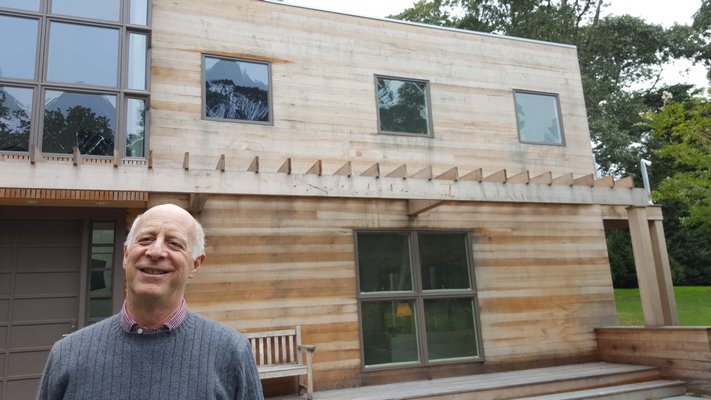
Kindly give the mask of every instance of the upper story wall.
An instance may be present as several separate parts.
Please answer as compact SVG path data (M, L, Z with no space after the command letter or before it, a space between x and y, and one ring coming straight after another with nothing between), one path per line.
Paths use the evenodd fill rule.
M247 167L254 156L260 156L261 169L276 171L286 158L292 158L294 170L307 170L317 159L323 160L324 174L335 171L346 161L352 161L354 174L379 161L385 171L406 163L409 174L431 164L437 173L455 166L463 173L483 167L485 175L504 168L513 173L529 170L532 175L552 171L554 176L570 172L578 176L594 172L590 142L576 50L572 47L344 15L255 0L171 0L153 0L152 23L150 146L156 163L181 165L183 152L191 152L191 165L213 168L220 154L225 154L229 164ZM270 62L271 69L272 124L256 124L202 119L203 73L202 57L206 54ZM433 133L431 138L378 134L375 75L422 80L429 83ZM558 94L565 145L524 144L519 140L514 102L514 89Z

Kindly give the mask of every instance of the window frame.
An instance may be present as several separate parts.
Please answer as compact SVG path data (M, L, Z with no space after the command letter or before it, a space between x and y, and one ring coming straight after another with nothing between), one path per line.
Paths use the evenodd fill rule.
M475 363L484 362L484 353L481 329L478 294L475 276L471 232L467 230L455 229L442 230L438 229L357 229L353 231L356 274L356 290L359 330L361 365L361 371L368 372L406 368L423 367L464 363ZM365 343L363 326L363 303L378 301L413 301L415 306L415 332L418 356L418 361L396 362L374 365L367 365L365 358ZM359 234L378 233L402 234L407 235L409 242L410 270L412 282L412 290L398 291L362 292L361 285L360 259L358 249ZM427 342L427 330L425 316L425 301L441 299L465 299L471 300L477 356L465 356L453 358L431 360ZM420 251L418 241L419 234L461 234L465 242L465 249L470 287L465 289L425 290L422 287Z
M28 156L36 149L44 155L51 157L71 157L71 154L46 152L41 148L44 139L45 95L47 90L116 96L114 146L112 154L100 155L81 154L88 159L111 160L117 152L120 159L137 160L147 160L150 150L150 65L151 31L151 0L145 0L146 6L145 14L147 18L146 25L130 24L132 0L120 0L119 21L102 20L58 14L53 14L50 9L51 5L49 0L40 0L39 11L34 11L0 7L0 15L11 17L33 19L38 21L35 65L33 79L25 79L0 77L0 86L7 86L31 88L33 92L32 114L28 151L4 151L0 150L0 154L17 154ZM49 62L50 26L53 22L80 26L105 28L118 30L117 57L117 81L115 86L106 86L91 84L55 82L47 80ZM143 100L145 105L144 148L143 156L126 156L126 126L127 110L126 103L128 98L138 98ZM145 85L143 89L128 89L129 50L130 34L141 34L146 36L145 61L144 65Z
M512 98L514 107L514 116L516 121L517 133L520 143L525 144L557 146L566 146L566 142L561 109L560 95L556 93L536 91L519 89L514 89ZM558 125L560 133L560 142L552 142L524 140L521 135L521 129L518 112L516 108L516 95L520 93L522 94L553 97L555 100Z
M236 57L225 56L208 53L201 54L201 90L202 94L201 105L201 119L208 121L213 121L239 123L268 126L274 126L273 88L272 73L272 63L268 61L264 60ZM206 75L206 58L218 59L226 61L241 62L263 65L267 68L268 92L267 90L268 112L268 119L264 121L242 119L220 118L207 116L207 102Z
M434 134L433 115L431 101L431 96L430 81L423 79L408 78L386 75L374 74L374 92L377 123L377 130L378 134L394 136L402 136L428 138L433 138ZM427 109L428 120L427 121L427 134L407 132L388 131L381 129L381 110L378 99L378 80L380 79L395 80L407 82L420 83L425 85L425 105Z

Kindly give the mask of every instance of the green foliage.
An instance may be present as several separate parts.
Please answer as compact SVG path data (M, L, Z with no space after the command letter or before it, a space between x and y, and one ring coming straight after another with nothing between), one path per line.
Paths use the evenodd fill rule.
M74 146L78 147L81 154L96 155L112 155L114 147L113 137L114 133L110 126L110 122L107 117L97 115L92 109L82 106L75 106L68 109L65 114L59 110L46 110L44 118L44 129L42 149L44 152L53 153L71 154Z

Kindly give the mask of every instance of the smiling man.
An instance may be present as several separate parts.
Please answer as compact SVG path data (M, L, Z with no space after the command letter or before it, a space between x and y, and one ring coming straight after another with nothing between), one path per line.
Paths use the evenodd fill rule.
M176 205L167 204L153 207L136 219L126 239L123 264L126 280L126 298L120 314L78 331L59 341L53 346L45 368L37 398L47 399L264 399L255 363L246 339L235 330L190 312L183 297L189 280L196 275L205 257L203 228L189 213Z

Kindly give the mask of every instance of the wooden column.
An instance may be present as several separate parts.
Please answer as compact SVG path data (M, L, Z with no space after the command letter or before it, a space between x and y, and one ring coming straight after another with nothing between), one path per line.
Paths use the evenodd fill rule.
M634 206L627 209L630 233L633 249L636 270L644 318L646 326L658 326L673 325L677 324L676 310L668 259L661 221L649 221L647 213L647 207Z

